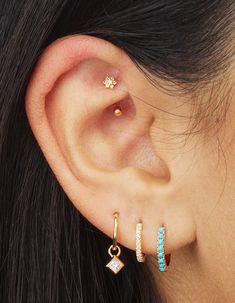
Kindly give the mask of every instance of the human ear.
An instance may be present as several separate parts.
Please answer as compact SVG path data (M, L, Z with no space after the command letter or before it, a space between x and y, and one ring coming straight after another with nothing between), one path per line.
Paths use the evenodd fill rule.
M131 249L135 249L135 226L139 221L143 222L144 229L143 236L143 251L148 254L156 253L156 238L157 230L163 223L166 227L167 235L164 252L168 253L194 241L196 236L195 225L190 207L176 198L174 187L171 183L171 166L153 147L151 128L153 123L157 123L155 115L147 105L142 103L136 98L132 97L140 88L146 91L150 85L144 76L125 52L108 42L98 38L82 35L72 35L55 41L44 51L32 75L26 94L26 113L34 135L58 181L73 204L88 220L108 236L112 237L113 219L113 212L119 212L119 234L118 241L123 245ZM114 77L117 83L113 89L108 89L103 85L103 81L107 75ZM122 116L116 117L113 113L114 105L119 105L122 110Z

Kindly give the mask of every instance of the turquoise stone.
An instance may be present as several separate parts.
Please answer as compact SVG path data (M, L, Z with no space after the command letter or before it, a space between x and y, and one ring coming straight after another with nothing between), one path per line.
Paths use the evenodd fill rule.
M158 251L157 254L157 258L159 266L159 270L162 272L164 272L166 271L166 267L164 255L164 243L165 227L160 227L158 231L157 247Z

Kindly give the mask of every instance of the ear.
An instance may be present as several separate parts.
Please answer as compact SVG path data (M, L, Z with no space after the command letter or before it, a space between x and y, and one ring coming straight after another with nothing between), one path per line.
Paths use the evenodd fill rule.
M153 124L157 122L152 108L131 95L137 95L140 91L145 94L154 89L125 52L108 42L95 37L75 35L56 40L44 51L32 75L26 95L26 111L29 122L36 139L56 177L67 195L75 206L92 224L111 237L113 230L113 212L119 212L119 234L118 241L127 248L135 249L135 226L139 221L143 222L144 229L143 238L143 252L152 254L156 252L156 235L158 229L163 223L166 227L167 233L165 252L168 253L195 240L195 226L192 213L180 199L176 202L175 190L171 183L170 166L164 159L164 154L160 155L153 147L151 128ZM117 83L113 89L108 89L102 84L107 75L114 77ZM124 113L118 117L112 113L115 105L119 105Z

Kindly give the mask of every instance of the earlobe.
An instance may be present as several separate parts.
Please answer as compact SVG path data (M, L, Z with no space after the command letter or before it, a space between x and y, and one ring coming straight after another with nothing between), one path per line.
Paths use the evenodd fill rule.
M149 134L155 118L147 106L136 101L130 92L130 86L134 92L136 87L147 85L147 81L125 53L110 43L94 37L80 36L71 36L56 41L45 50L38 63L30 81L26 96L26 112L33 132L45 156L57 179L72 202L85 217L98 228L111 237L112 233L112 215L116 210L120 215L120 243L132 249L135 249L135 225L141 219L144 225L143 252L148 253L156 253L156 235L157 229L163 222L169 226L169 237L166 242L166 253L192 242L195 235L194 223L191 212L188 208L180 219L182 224L186 221L190 230L184 231L175 225L180 221L166 209L173 205L169 201L169 192L170 176L168 166L155 152ZM173 238L175 234L179 235L181 240ZM180 202L179 209L183 208Z

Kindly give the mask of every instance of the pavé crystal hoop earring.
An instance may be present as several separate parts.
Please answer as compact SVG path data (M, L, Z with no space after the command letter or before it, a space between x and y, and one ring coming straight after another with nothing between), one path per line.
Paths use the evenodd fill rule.
M157 238L157 259L159 267L159 271L162 272L166 272L170 262L171 255L165 255L164 250L165 241L166 235L166 230L165 226L161 226L158 231Z
M118 213L114 213L114 219L113 238L113 244L109 247L108 252L109 254L112 258L106 266L107 267L114 273L116 274L123 268L125 264L119 259L120 253L121 255L121 250L117 243L118 224Z
M142 240L143 224L141 223L137 223L136 226L136 255L137 261L142 263L145 262L145 255L142 251Z

